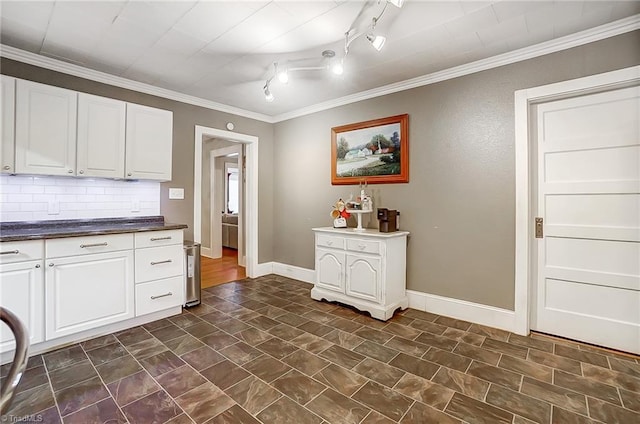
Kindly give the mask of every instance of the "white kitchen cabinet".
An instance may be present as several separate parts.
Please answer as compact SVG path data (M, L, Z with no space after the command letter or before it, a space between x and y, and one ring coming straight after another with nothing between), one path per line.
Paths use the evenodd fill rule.
M2 127L0 145L0 171L3 173L15 173L15 85L16 79L1 74L0 96L1 102L0 108L1 118L0 124Z
M155 232L141 232L135 234L135 272L136 316L139 316L184 304L185 276L183 241L183 230L168 230Z
M77 93L73 91L51 86L23 80L17 80L16 89L15 163L15 173L54 175L75 175L76 151Z
M126 114L126 153L125 166L127 179L141 179L167 181L171 179L172 161L173 113L169 111L128 103Z
M124 178L125 150L126 102L87 94L78 93L77 149L76 176L88 177Z
M46 338L49 340L128 319L134 317L134 254L132 248L122 250L108 251L101 253L45 258ZM116 235L93 236L90 244L106 250L112 245L121 246L117 243L111 243L111 238L117 236L129 236L131 248L133 244L133 234L120 234ZM68 250L68 245L56 250L55 244L65 243L72 239L63 239L46 240L46 252ZM83 243L84 237L76 237L79 246L84 244L86 249L93 248Z
M406 248L408 232L400 231L389 233L381 233L375 230L354 231L353 229L336 229L328 227L326 228L314 228L315 236L315 285L311 292L311 298L319 300L337 301L351 305L361 310L370 312L372 317L382 320L386 320L392 317L395 310L408 308L408 299L406 295Z
M44 249L42 240L32 241L2 243L0 247L0 305L14 313L23 323L28 331L31 344L44 342L44 286L42 254ZM13 334L7 325L3 323L0 326L0 352L5 352L15 349L15 344Z

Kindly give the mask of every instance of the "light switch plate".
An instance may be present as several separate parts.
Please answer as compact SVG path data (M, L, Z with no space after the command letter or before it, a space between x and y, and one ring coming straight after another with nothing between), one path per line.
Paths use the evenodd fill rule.
M182 188L169 188L169 199L184 199L184 189Z

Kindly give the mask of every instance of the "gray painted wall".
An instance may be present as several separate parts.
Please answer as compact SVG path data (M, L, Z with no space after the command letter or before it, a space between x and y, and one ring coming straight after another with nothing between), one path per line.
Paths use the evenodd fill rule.
M10 76L97 95L131 102L173 111L173 163L172 182L162 183L161 198L161 212L167 221L186 224L190 227L185 232L185 239L193 239L193 216L194 148L195 126L199 125L224 130L226 122L234 122L236 132L259 137L259 177L258 187L259 193L258 206L259 212L258 263L273 261L273 229L273 125L255 120L124 89L48 70L8 59L2 58L0 62L1 73ZM181 187L185 189L185 200L168 200L168 187Z
M405 113L409 114L410 183L370 186L375 206L397 209L401 212L401 228L410 231L407 260L409 289L509 309L514 309L515 212L514 91L640 64L640 32L636 31L587 45L459 78L344 106L275 124L274 190L276 209L274 215L274 261L314 269L314 256L312 227L331 225L329 211L336 200L358 190L357 186L330 186L330 128L336 126ZM376 227L377 221L372 218L371 227Z
M358 186L330 186L330 129L335 126L404 113L410 114L410 184L369 186L376 206L401 210L401 228L411 231L408 249L408 288L415 290L513 310L514 286L515 203L514 158L514 94L517 90L580 77L640 64L640 30L573 49L443 82L337 108L273 125L106 85L4 59L0 63L2 74L174 111L173 181L162 185L161 212L169 221L189 224L186 238L192 237L193 201L194 125L224 129L226 122L233 121L237 132L259 136L259 263L273 261L313 269L314 260L312 227L331 225L330 211L337 198L357 194ZM185 201L168 200L168 187L185 187ZM377 221L372 218L368 225L375 228Z

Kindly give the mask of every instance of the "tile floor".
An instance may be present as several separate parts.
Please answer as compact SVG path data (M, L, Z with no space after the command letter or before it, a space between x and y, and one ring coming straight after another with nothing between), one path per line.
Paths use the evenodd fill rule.
M3 422L83 423L293 423L515 423L640 423L640 359L540 335L527 337L410 309L397 314L389 322L380 322L346 307L310 299L308 284L274 275L216 286L203 291L203 304L177 316L95 339L31 358L13 405Z

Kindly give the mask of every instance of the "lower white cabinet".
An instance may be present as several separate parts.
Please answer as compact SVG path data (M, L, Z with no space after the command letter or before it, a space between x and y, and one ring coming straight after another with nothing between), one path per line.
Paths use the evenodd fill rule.
M46 336L48 340L79 332L134 317L134 257L132 249L114 252L50 259L46 260Z
M145 315L154 312L166 309L183 304L184 280L184 276L179 276L151 282L136 284L135 290L136 302L136 315Z
M311 292L311 298L318 300L325 299L331 301L337 301L351 305L361 310L370 312L372 317L382 320L390 319L397 308L408 308L408 299L406 295L406 248L408 232L400 231L389 233L383 233L373 230L356 231L352 229L337 229L329 228L314 228L315 236L315 285Z
M0 265L0 304L15 314L23 323L28 331L31 344L38 343L44 341L44 287L42 259L22 262L4 264ZM0 353L15 349L15 344L13 334L7 325L3 323L0 326Z

